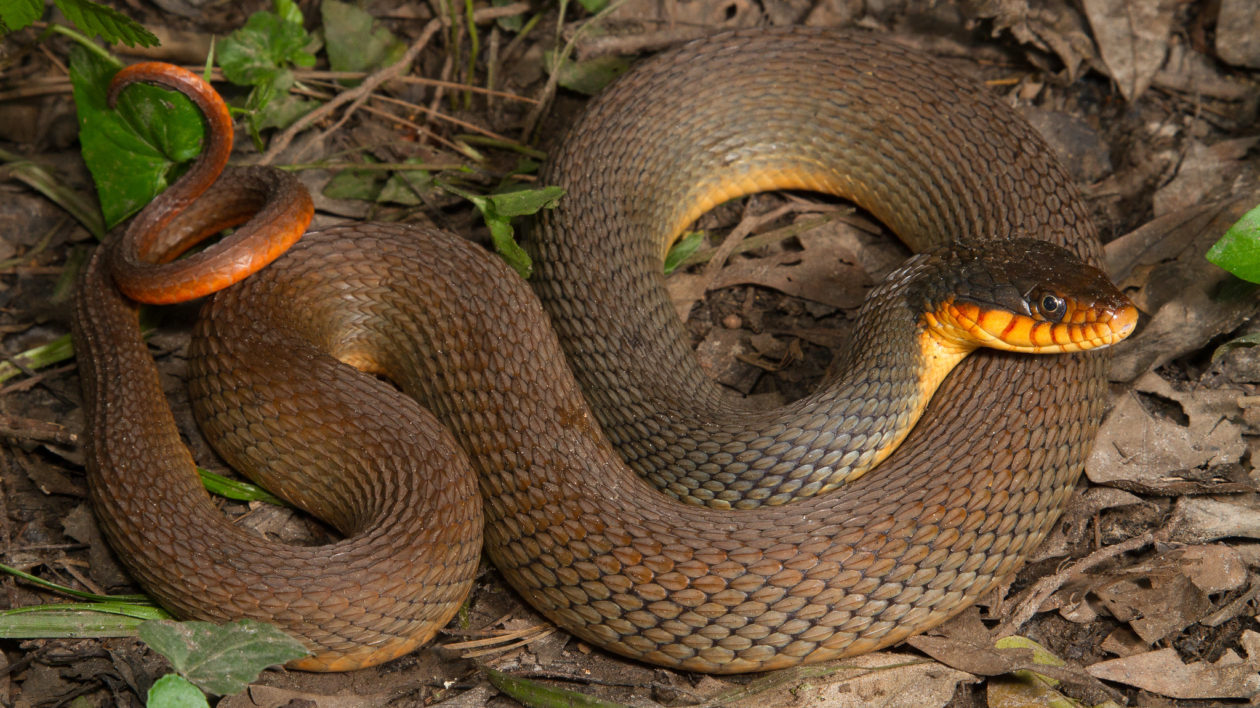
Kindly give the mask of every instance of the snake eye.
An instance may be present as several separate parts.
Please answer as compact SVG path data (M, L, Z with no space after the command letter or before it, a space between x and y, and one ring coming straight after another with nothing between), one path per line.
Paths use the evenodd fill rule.
M1041 297L1039 305L1040 313L1045 319L1054 322L1060 321L1066 313L1066 303L1063 298L1052 294L1046 294Z

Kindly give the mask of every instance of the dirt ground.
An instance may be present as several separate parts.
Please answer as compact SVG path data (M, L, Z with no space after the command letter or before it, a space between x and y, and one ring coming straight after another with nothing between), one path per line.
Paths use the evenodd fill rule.
M1257 292L1202 259L1208 245L1259 200L1260 10L1252 0L980 0L964 3L881 0L630 0L596 21L574 5L563 20L554 4L532 1L515 5L472 3L483 43L473 62L461 32L438 31L425 45L410 73L454 84L386 82L375 91L406 103L373 101L341 123L343 106L322 115L275 155L276 164L343 161L361 146L377 161L473 166L473 158L452 148L465 134L490 135L547 150L586 100L579 92L548 85L543 53L571 39L579 61L642 54L724 27L795 24L849 26L921 49L1000 94L1042 132L1070 169L1104 238L1109 272L1143 310L1141 329L1115 351L1111 407L1081 483L1057 528L1012 583L935 632L866 658L762 675L712 677L660 669L616 658L555 630L520 600L484 560L467 611L427 648L378 668L333 676L268 669L248 692L219 700L219 706L517 706L490 684L485 667L628 705L884 706L1079 705L1203 706L1260 704L1260 505L1255 461L1260 454L1260 348L1234 340L1260 331ZM694 268L672 275L670 288L686 310L699 355L725 385L772 402L798 397L822 376L866 288L905 254L873 219L808 194L762 195L719 208L701 220L709 232L793 233L733 257L717 275ZM95 241L65 210L36 193L10 169L17 159L35 160L87 198L96 199L79 155L63 38L39 40L36 27L0 41L0 149L12 155L0 171L0 345L6 359L69 332L70 277ZM72 361L0 381L0 562L55 582L96 592L135 592L94 526L82 470L80 384ZM135 638L0 640L0 706L137 705L166 665ZM268 4L182 0L129 0L115 6L163 38L147 57L201 66L211 37L222 37ZM486 243L487 231L467 202L435 190L411 205L329 197L324 190L335 170L309 169L298 173L316 197L319 223L365 218L429 221ZM181 376L194 306L167 311L150 342L183 429L200 464L223 470L192 424ZM224 501L225 514L278 539L310 537L310 524L277 507ZM406 43L414 42L442 5L384 0L363 7ZM0 575L0 611L63 598ZM484 146L472 172L489 190L521 152ZM1037 667L1049 680L1028 680L1031 652L993 644L1008 634L1034 640L1059 661ZM501 17L538 18L526 35L498 23ZM319 27L319 3L300 2L309 30ZM453 84L490 85L501 94L463 93ZM257 161L258 152L242 138L237 161ZM116 46L125 62L141 57Z

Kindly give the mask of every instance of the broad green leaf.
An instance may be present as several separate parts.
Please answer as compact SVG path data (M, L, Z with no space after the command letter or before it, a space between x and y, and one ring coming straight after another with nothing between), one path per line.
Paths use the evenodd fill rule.
M276 0L277 13L262 11L252 14L245 26L235 31L219 45L219 64L230 82L254 87L245 103L249 131L256 145L262 148L261 131L268 128L288 126L315 106L314 101L289 95L288 91L295 81L289 64L301 67L313 66L316 58L308 49L312 44L312 38L302 26L302 13L291 0Z
M229 81L239 85L259 85L276 81L278 73L290 63L302 67L314 66L315 56L305 49L312 39L299 22L289 21L272 12L260 11L250 16L245 25L231 34L219 44L219 63Z
M419 195L426 192L433 188L433 178L430 172L423 170L410 170L390 175L383 186L376 200L383 203L394 203L406 206L417 206L423 203Z
M168 659L176 671L206 691L219 695L228 695L240 692L266 668L306 656L310 653L301 643L271 625L253 620L242 620L220 627L206 622L147 622L140 626L140 639Z
M357 6L335 0L323 0L321 7L327 52L330 66L335 71L368 72L396 61L406 52L406 45L384 27L374 27L375 21L371 15Z
M93 176L107 226L111 228L144 206L173 181L181 166L200 152L205 124L190 100L175 92L141 84L132 85L122 93L115 109L109 109L106 100L107 86L119 67L80 47L71 50L70 72L79 123L82 156Z
M535 189L525 189L481 196L447 183L438 183L441 187L468 200L478 208L491 234L496 251L524 278L529 278L532 273L532 260L514 239L514 229L510 222L513 217L533 214L543 208L553 208L565 191L560 187L552 186Z
M532 273L532 260L514 239L514 227L510 224L510 219L499 214L495 211L492 204L479 204L474 201L483 215L484 220L491 233L493 245L502 258L510 265L524 278L528 279Z
M8 33L23 29L35 21L44 13L44 2L40 0L0 0L0 33Z
M167 674L155 681L148 691L146 703L146 708L210 708L206 697L198 687L186 679L176 674Z
M88 0L55 0L55 4L68 19L88 35L99 35L108 43L122 43L132 47L139 45L145 47L157 46L160 42L156 36L141 25L120 12L104 5Z
M1206 255L1207 260L1228 271L1239 278L1254 283L1260 283L1260 204L1247 213L1236 223L1209 249Z

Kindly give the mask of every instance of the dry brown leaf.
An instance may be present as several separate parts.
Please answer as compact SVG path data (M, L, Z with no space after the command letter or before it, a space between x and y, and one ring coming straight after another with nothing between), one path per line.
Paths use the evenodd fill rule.
M1153 212L1156 217L1192 208L1201 203L1213 191L1227 184L1241 168L1241 160L1260 139L1255 136L1225 141L1208 146L1196 140L1190 140L1176 175L1169 183L1157 190L1153 197Z
M259 685L250 685L245 692L225 697L217 704L221 708L277 708L294 705L316 705L322 708L374 708L385 705L397 697L387 694L365 695L332 695L302 692L285 688Z
M1139 637L1148 644L1153 644L1203 618L1213 610L1213 606L1206 594L1192 583L1184 574L1169 568L1164 571L1129 576L1095 588L1094 592L1113 617L1128 624Z
M1252 0L1221 0L1219 13L1216 25L1215 49L1221 60L1230 64L1260 68L1260 4Z
M1126 100L1134 101L1148 88L1152 79L1165 61L1175 5L1174 0L1083 0L1083 5L1104 63Z
M1247 506L1198 497L1184 497L1178 500L1168 525L1171 539L1187 543L1200 543L1228 537L1260 538L1260 510Z
M1085 22L1071 4L1057 0L978 0L971 4L973 15L978 18L992 18L995 34L1008 29L1018 41L1056 54L1064 64L1069 81L1074 80L1082 64L1095 56L1094 48L1086 30Z
M856 257L849 249L828 234L810 232L799 235L802 251L782 251L763 258L748 258L731 261L717 276L710 288L715 289L737 285L758 285L774 289L786 294L841 309L852 309L861 305L870 279L862 269L855 265Z
M1089 487L1075 491L1067 506L1059 523L1054 526L1049 537L1038 546L1029 560L1030 563L1068 555L1072 547L1081 542L1092 529L1091 519L1102 510L1147 503L1143 498L1125 491L1109 487Z
M929 708L949 704L959 684L977 682L975 677L914 655L888 652L877 652L842 660L843 669L823 676L811 677L796 683L789 690L758 695L732 704L740 708L775 708L793 706L827 706L831 708ZM810 673L828 666L824 664L817 667L805 667Z
M1239 551L1229 546L1216 544L1187 546L1173 551L1168 554L1176 559L1186 577L1205 593L1212 594L1231 591L1241 587L1248 579L1247 563Z
M1101 649L1112 654L1123 657L1131 656L1149 651L1149 645L1144 642L1128 627L1120 627L1107 636L1100 644Z
M1249 698L1260 692L1260 677L1255 663L1243 660L1230 652L1216 663L1197 662L1189 664L1183 663L1175 649L1169 648L1100 662L1087 667L1088 672L1099 679L1121 683L1172 698L1193 699Z
M1203 205L1161 217L1108 244L1105 250L1107 271L1148 317L1144 317L1138 333L1116 346L1111 372L1112 381L1130 381L1153 368L1198 349L1220 334L1234 330L1260 307L1260 299L1246 292L1230 296L1221 286L1233 277L1202 258L1213 242L1260 200L1260 193L1248 191L1232 199Z
M1131 392L1120 398L1105 420L1086 465L1086 474L1092 482L1138 491L1167 491L1186 480L1186 471L1239 462L1247 447L1242 438L1243 428L1226 417L1241 414L1237 406L1238 392L1200 389L1190 393L1179 391L1155 373L1148 373L1135 383ZM1139 394L1145 392L1177 404L1188 420L1186 426L1170 418L1155 415L1145 406Z

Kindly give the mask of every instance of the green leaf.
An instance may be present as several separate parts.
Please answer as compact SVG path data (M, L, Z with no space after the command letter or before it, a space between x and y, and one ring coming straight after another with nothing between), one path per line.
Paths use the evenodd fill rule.
M144 206L172 182L182 164L200 153L204 129L200 114L189 100L176 92L141 84L130 86L122 93L115 109L110 109L106 102L107 87L118 67L77 45L71 52L70 70L74 96L81 130L80 137L82 156L93 176L107 225L111 228Z
M101 595L77 590L48 581L15 568L0 563L0 572L22 579L37 586L85 600L89 600L93 603L152 604L148 597L144 595ZM65 605L61 605L57 607L65 608L71 606Z
M1253 283L1260 283L1260 204L1249 211L1236 223L1209 249L1206 255L1206 259L1240 278Z
M564 193L564 189L557 186L548 186L543 188L529 189L521 189L488 195L484 197L492 203L499 214L505 217L513 217L531 215L544 208L553 208Z
M301 643L269 624L247 619L221 626L203 622L175 622L167 621L147 622L140 626L140 639L168 659L176 671L206 691L219 695L228 695L240 692L266 668L310 655Z
M338 199L354 199L370 201L376 201L386 177L383 173L373 170L346 169L335 174L323 188L322 193L329 198Z
M283 20L283 21L301 26L304 24L304 15L300 8L294 0L275 0L274 5L275 14Z
M253 484L232 479L213 473L198 467L197 471L204 487L213 494L235 500L248 502L259 501L278 506L287 506L285 502L261 487Z
M673 272L683 262L704 244L705 236L704 231L695 231L686 233L673 244L665 258L663 272L667 275Z
M30 606L0 612L0 638L9 639L110 637L135 636L140 626L147 622L169 618L169 614L156 606L131 603L110 602L106 603L72 603Z
M89 0L55 0L54 4L65 15L67 19L89 35L100 35L106 43L122 43L132 47L138 46L149 47L156 46L160 43L157 37L138 23L114 9Z
M195 685L177 674L167 674L155 681L148 691L146 703L147 708L209 708L209 704L203 692Z
M335 0L325 0L320 4L326 40L326 48L330 66L333 71L367 72L396 62L406 52L406 45L383 26L374 28L375 20L371 15L357 6Z
M579 0L580 3L587 12L592 14L596 14L602 11L608 4L609 0Z
M312 39L299 22L290 21L272 12L260 11L251 15L246 24L223 40L219 46L219 63L229 81L239 85L253 85L274 84L278 79L278 74L291 63L300 67L314 66L315 56L305 49ZM292 84L290 78L285 90Z
M289 65L309 67L314 65L315 57L308 49L312 44L312 38L302 26L303 16L293 0L276 0L276 13L263 11L253 13L244 27L235 31L219 45L219 64L228 80L238 85L254 87L246 101L247 123L254 142L261 147L261 130L286 127L314 108L317 102L288 94L295 80Z
M0 0L0 34L12 32L23 29L35 21L44 13L44 2L40 0Z
M388 178L377 197L378 202L400 204L406 206L417 206L423 203L419 195L432 189L434 180L430 172L423 170L407 170L409 171L395 173Z
M546 63L558 73L557 80L562 87L590 96L598 93L616 78L627 71L632 63L626 58L614 55L607 55L581 61L567 59L555 67L554 63L557 55L553 52L545 56Z
M563 188L552 186L535 189L524 189L481 196L447 183L437 183L443 188L468 200L477 207L491 233L493 245L502 258L524 278L528 279L532 273L532 261L526 252L515 242L511 217L534 214L541 208L553 208L564 192Z
M487 667L483 667L491 683L497 689L528 708L629 708L623 704L607 701L588 695L568 690L556 688L531 680L514 677Z

